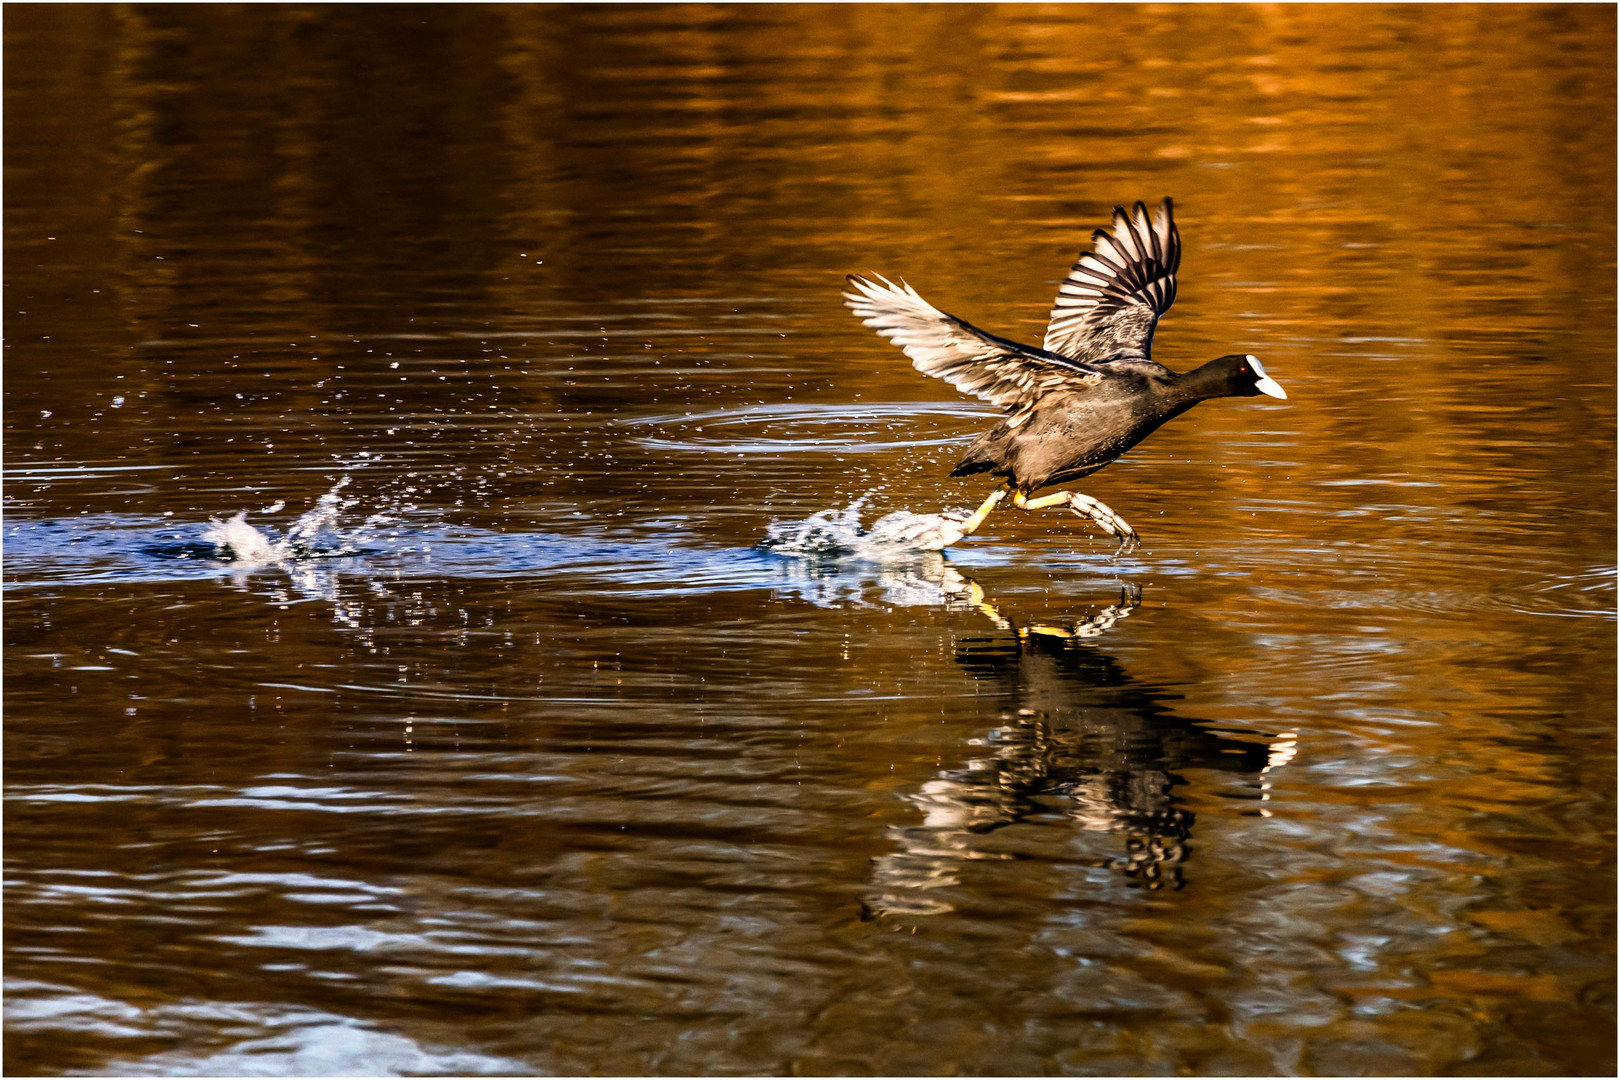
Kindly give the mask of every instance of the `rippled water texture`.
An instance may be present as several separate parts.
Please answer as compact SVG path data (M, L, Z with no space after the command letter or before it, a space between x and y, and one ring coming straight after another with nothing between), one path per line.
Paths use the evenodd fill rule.
M5 8L5 1071L11 1074L740 1073L1613 1074L1615 1068L1615 12L1613 7L509 7L19 6ZM1129 554L1071 514L997 511L982 534L941 554L894 541L944 511L977 506L990 484L947 474L992 411L919 374L840 304L845 272L903 276L938 306L1004 335L1038 343L1057 280L1115 202L1174 196L1185 246L1178 301L1153 343L1172 368L1253 351L1290 396L1204 404L1083 485L1141 531Z

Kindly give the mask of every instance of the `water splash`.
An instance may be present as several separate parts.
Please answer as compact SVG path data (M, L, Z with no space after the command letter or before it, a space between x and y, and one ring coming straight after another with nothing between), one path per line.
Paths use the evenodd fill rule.
M223 559L246 565L268 565L282 562L286 557L278 541L246 522L247 511L242 511L225 521L211 519L203 534L204 540L215 545L218 555Z
M203 540L213 544L219 557L242 567L282 565L312 558L329 558L363 554L370 539L378 528L394 520L392 515L385 512L372 513L356 526L344 527L341 521L343 515L357 504L359 500L340 494L353 478L346 473L317 501L316 505L293 522L281 537L268 529L261 529L246 522L248 511L241 511L226 520L211 519L203 534ZM279 502L261 512L274 512L285 506Z
M767 534L759 547L777 554L815 559L851 559L880 562L943 549L963 538L963 524L970 515L965 511L953 510L931 515L899 510L877 519L868 529L862 526L860 513L875 492L869 492L846 507L826 509L797 522L773 521L767 528Z

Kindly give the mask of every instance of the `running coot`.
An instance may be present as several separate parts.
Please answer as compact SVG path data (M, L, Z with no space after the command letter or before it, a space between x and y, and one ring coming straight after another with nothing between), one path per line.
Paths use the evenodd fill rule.
M846 302L863 322L902 348L920 372L943 379L958 389L1004 407L1009 416L979 437L952 473L953 477L986 472L1005 480L971 516L946 516L920 546L945 547L974 532L1005 497L1025 511L1064 505L1132 546L1138 535L1115 511L1094 498L1070 490L1030 499L1037 489L1082 478L1108 465L1168 421L1204 399L1232 396L1287 396L1252 354L1226 355L1181 375L1149 358L1155 324L1174 302L1181 249L1169 197L1151 212L1139 201L1131 214L1116 206L1111 230L1094 231L1095 252L1083 252L1060 287L1042 348L1028 346L990 334L933 307L908 285L850 275Z

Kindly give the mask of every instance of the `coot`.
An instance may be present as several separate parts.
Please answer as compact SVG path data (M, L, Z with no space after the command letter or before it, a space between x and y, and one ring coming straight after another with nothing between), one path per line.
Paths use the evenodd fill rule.
M1115 511L1094 498L1070 490L1030 499L1037 489L1078 479L1104 468L1173 417L1211 397L1287 396L1252 354L1228 354L1181 375L1149 358L1155 323L1174 302L1181 249L1170 198L1151 212L1139 201L1131 214L1116 206L1111 227L1093 232L1094 251L1082 253L1059 290L1042 348L994 336L932 306L907 284L850 275L846 302L863 322L902 348L920 372L943 379L958 389L1005 408L1009 416L979 437L952 472L953 477L986 472L1005 480L971 516L947 515L930 535L917 538L921 546L943 548L974 532L1005 497L1025 511L1064 505L1130 546L1138 535Z

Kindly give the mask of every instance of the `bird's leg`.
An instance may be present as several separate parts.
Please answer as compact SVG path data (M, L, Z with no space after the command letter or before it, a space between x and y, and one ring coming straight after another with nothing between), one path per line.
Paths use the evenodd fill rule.
M962 536L973 535L999 503L1010 493L1015 493L1010 484L994 489L987 498L973 514L961 524Z
M1032 511L1065 504L1078 516L1089 518L1108 534L1118 536L1122 547L1135 545L1138 538L1134 530L1120 515L1099 500L1080 493L1063 491L1031 500L1022 491L1014 491L1013 504L1020 509Z

